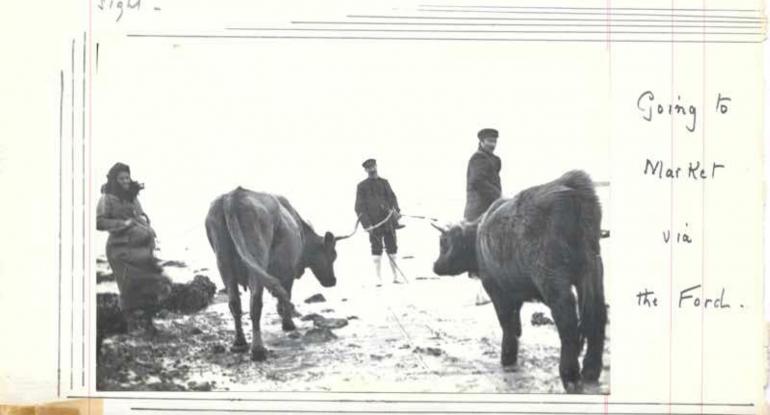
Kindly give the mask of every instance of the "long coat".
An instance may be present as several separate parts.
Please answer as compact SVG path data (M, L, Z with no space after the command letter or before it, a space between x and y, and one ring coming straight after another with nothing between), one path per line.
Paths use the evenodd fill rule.
M501 161L499 157L480 148L479 148L470 159L468 163L467 173L466 202L464 217L467 221L473 221L483 214L494 201L501 197L501 183L500 179Z
M374 178L368 178L360 182L357 187L355 210L356 214L360 217L361 223L364 227L369 227L378 223L387 217L389 210L394 209L400 213L397 199L388 181L383 178L378 177ZM393 230L397 220L394 214L389 221L384 225L386 229Z
M156 263L153 251L155 247L155 231L149 226L149 221L137 199L125 201L112 194L104 193L99 201L97 208L97 230L108 231L109 235L106 246L106 255L119 288L121 309L127 312L137 310L155 311L170 292L171 282L169 278L162 274L162 270ZM123 223L129 218L135 222L127 228Z

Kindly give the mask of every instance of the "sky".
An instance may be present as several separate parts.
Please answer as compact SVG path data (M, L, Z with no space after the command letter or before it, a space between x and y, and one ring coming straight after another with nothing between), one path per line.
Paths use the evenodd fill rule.
M101 184L110 166L118 160L131 165L133 177L147 186L140 197L160 236L198 231L196 238L205 238L203 223L210 201L238 186L286 195L302 215L318 228L347 233L354 223L355 185L366 176L360 162L369 157L377 158L381 175L390 181L405 214L436 216L449 222L461 219L464 203L467 160L477 148L476 131L487 126L501 131L496 152L502 159L503 195L510 196L527 187L549 181L572 169L584 169L597 181L609 181L609 142L607 122L608 93L601 48L577 45L573 54L548 54L548 45L480 45L379 42L317 43L317 48L291 41L193 42L125 40L119 55L109 55L110 44L104 45L95 81L93 150L94 186ZM594 53L597 59L584 59Z

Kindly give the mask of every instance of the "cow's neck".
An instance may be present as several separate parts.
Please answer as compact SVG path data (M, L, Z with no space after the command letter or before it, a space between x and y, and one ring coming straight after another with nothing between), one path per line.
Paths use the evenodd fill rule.
M308 224L303 220L301 220L302 225L301 227L302 255L300 267L300 272L304 271L308 265L310 261L309 257L312 253L311 245L320 243L320 238Z
M463 226L462 231L463 252L466 252L466 256L465 260L469 272L478 272L478 267L476 243L477 238L478 222L474 222Z

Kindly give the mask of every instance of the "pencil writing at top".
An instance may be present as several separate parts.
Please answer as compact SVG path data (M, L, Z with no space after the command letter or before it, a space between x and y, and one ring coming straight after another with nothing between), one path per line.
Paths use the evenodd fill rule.
M120 22L126 12L135 14L140 12L142 9L142 0L98 0L96 7L100 12L114 16L115 22ZM154 5L151 10L157 11L161 10L160 6Z

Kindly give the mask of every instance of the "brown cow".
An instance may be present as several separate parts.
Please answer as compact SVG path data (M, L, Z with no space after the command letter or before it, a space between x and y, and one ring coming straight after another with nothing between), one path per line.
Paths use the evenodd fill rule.
M440 256L434 264L434 272L439 275L456 275L469 271L478 272L484 287L493 303L502 332L501 362L504 366L516 364L521 326L519 311L525 301L542 300L551 310L561 341L560 376L564 387L569 393L581 390L581 374L578 359L583 343L587 339L587 350L583 359L582 380L597 381L601 373L606 317L599 241L601 237L601 209L590 177L582 171L571 171L554 181L524 190L511 199L499 199L491 205L483 216L474 222L441 229ZM572 286L578 291L578 301L573 297Z
M324 288L337 284L332 264L336 258L335 244L337 239L328 231L323 238L316 234L283 196L255 192L238 187L234 190L217 198L212 203L206 219L207 236L216 256L218 268L229 297L229 307L235 322L236 336L231 351L244 352L248 348L241 325L241 304L238 286L248 287L250 294L250 315L252 322L251 360L260 361L266 359L266 350L261 339L260 326L263 287L268 289L278 300L278 312L282 318L283 331L295 330L295 326L292 320L291 290L294 279L300 277L308 266Z

